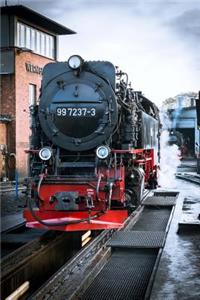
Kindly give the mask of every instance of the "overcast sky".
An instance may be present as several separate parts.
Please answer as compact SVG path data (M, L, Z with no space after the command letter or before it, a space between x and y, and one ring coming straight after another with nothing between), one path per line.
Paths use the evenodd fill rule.
M71 35L60 37L59 48L59 60L67 60L70 55L75 54L79 54L86 60L108 60L118 66L129 74L129 78L135 90L142 90L144 94L159 105L164 99L182 92L192 91L197 92L200 88L200 0L109 0L23 0L8 0L8 4L24 4L44 15L76 31L77 35Z

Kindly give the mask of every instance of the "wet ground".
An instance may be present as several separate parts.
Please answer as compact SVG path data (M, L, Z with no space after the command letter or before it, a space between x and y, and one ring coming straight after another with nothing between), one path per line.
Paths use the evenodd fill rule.
M189 159L185 159L181 160L180 164L177 169L177 172L196 172L197 170L197 163L195 159L193 158Z
M200 299L200 227L194 231L192 226L188 225L187 230L181 230L178 234L179 222L183 222L184 219L186 223L195 222L199 222L198 218L200 211L200 187L197 185L176 179L174 188L180 192L179 196L170 228L160 262L152 292L151 300L196 300Z
M17 198L15 192L10 192L4 193L0 195L1 207L1 219L0 226L1 232L7 230L12 227L22 223L24 222L23 215L23 210L25 206L26 202L26 195L20 191Z
M26 202L26 195L20 191L19 192L18 197L16 197L16 193L14 192L10 192L4 193L0 196L1 200L1 216L11 215L14 214L22 212Z

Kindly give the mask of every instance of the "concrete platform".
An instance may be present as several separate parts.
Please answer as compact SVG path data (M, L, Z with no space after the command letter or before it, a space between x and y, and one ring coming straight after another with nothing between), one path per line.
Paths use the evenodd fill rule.
M13 192L8 192L1 195L1 232L5 231L14 226L16 226L24 222L23 215L22 217L24 207L26 203L26 197L23 193L19 192L19 196L20 197L16 198L15 192L11 191Z
M14 214L11 215L8 215L1 217L1 232L5 231L24 222L25 222L25 221L22 215L22 212Z
M200 235L200 199L191 199L185 198L183 202L182 213L181 219L180 220L178 224L178 233L190 232L190 233L198 231Z
M200 198L200 188L194 184L177 180L176 188L181 191L178 199L171 225L169 231L156 275L151 295L151 300L195 300L200 299L200 231L179 231L179 223L185 220L185 224L196 223L199 210ZM187 220L186 215L191 217Z
M180 164L179 168L184 167L196 167L197 166L197 162L195 158L189 158L191 159L183 158L185 159L181 160L181 166Z

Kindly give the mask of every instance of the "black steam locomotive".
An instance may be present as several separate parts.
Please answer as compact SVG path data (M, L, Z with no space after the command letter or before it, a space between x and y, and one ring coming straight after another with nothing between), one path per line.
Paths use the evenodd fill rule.
M31 193L24 214L28 227L47 227L53 229L69 231L79 230L116 228L121 226L128 215L140 202L144 187L155 188L157 183L156 175L159 152L159 116L157 107L139 92L134 91L128 82L128 76L114 67L109 61L84 61L79 55L72 55L67 62L48 63L44 68L39 105L31 106L32 124L31 146L29 150L30 168L30 178L29 182Z

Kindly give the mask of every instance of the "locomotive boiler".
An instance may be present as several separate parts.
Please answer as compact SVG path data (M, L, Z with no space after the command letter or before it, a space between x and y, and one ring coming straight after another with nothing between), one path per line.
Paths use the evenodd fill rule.
M30 149L29 148L30 175L28 182L30 190L27 206L24 211L24 216L27 222L27 226L36 228L43 227L56 230L70 231L107 229L120 227L128 216L140 203L144 187L149 188L155 188L157 183L156 173L159 156L159 116L157 107L140 92L134 91L129 84L127 74L122 72L111 63L106 61L84 61L79 55L72 55L67 62L48 63L44 68L39 105L32 106L30 110L32 118Z

